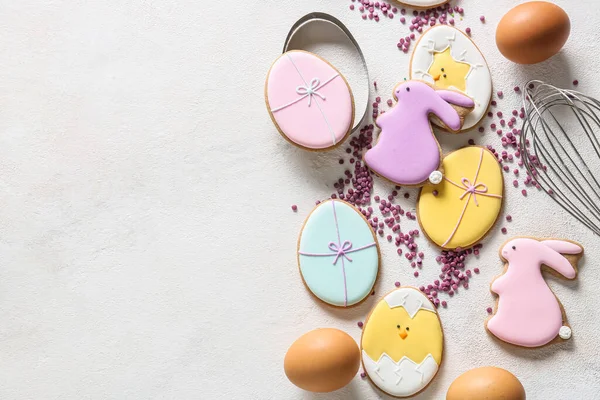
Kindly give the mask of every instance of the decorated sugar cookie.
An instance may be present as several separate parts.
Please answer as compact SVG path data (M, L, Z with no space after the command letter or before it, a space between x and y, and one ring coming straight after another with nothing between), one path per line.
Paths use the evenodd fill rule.
M436 309L426 296L416 288L402 287L386 295L372 310L364 326L361 341L362 360L365 371L376 386L388 394L398 397L409 397L423 390L435 377L442 359L443 347L443 331Z
M440 183L436 185L431 184L423 187L420 194L417 205L417 214L419 222L426 236L437 245L445 249L468 248L475 244L485 236L495 223L501 210L503 193L503 177L501 168L495 156L486 148L475 146L469 146L450 153L443 159L442 168L444 173Z
M321 300L332 305L342 307L351 306L360 302L370 294L377 278L379 265L379 251L375 234L362 214L351 205L341 200L328 200L319 204L311 213L307 219L301 232L298 244L298 259L301 275L308 289Z
M462 130L472 129L486 114L492 95L492 84L491 75L487 64L483 56L475 44L463 33L457 29L447 25L439 25L427 30L421 37L415 46L410 65L410 79L422 79L440 89L452 89L460 91L474 100L475 106L473 110L465 119ZM439 121L434 120L434 124L439 125Z
M282 135L291 143L310 150L325 150L339 145L350 133L354 118L354 108L352 92L347 82L337 69L321 58L309 52L294 50L282 54L274 63L269 71L265 87L266 102L271 118Z
M432 130L429 118L430 114L434 114L450 129L455 131L460 129L463 116L468 113L473 105L473 101L468 97L455 91L445 90L435 90L425 82L419 81L408 81L397 86L394 91L394 97L397 103L394 107L378 117L376 123L381 129L377 142L373 147L365 153L364 160L369 167L377 174L399 185L422 185L429 179L431 174L438 169L441 159L441 150Z
M583 253L583 247L575 242L553 239L545 240L523 237L519 237L506 242L501 249L500 257L506 263L504 274L496 278L491 285L491 291L499 296L494 314L486 323L487 330L501 340L516 345L526 347L537 347L545 345L558 338L565 340L570 339L572 332L566 321L564 309L545 281L542 273L543 269L570 280L575 279L577 275L577 263Z

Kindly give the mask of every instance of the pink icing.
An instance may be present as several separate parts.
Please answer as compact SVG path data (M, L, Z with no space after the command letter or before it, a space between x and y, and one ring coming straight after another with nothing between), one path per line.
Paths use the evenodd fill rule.
M353 104L351 92L345 81L333 67L315 55L301 51L288 51L276 60L271 69L267 81L267 92L268 106L276 123L283 134L296 144L312 149L324 149L334 146L342 141L351 127L353 115Z
M458 130L460 126L460 117L447 101L466 107L472 107L475 103L469 98L459 93L450 91L437 91L425 83L417 81L409 81L398 86L394 92L398 102L393 108L377 118L377 125L382 129L375 147L365 153L365 161L373 171L397 184L406 184L411 185L423 183L428 179L430 174L438 168L440 163L440 150L431 129L429 114L434 114L452 130Z
M488 330L500 339L506 342L526 347L538 347L546 344L554 339L563 325L562 311L557 299L546 283L541 272L541 264L546 265L570 280L576 277L576 271L566 258L562 254L580 254L583 248L570 242L556 240L540 241L527 238L517 238L507 243L502 250L502 255L508 262L507 272L492 283L491 290L499 295L498 305L496 313L487 323Z

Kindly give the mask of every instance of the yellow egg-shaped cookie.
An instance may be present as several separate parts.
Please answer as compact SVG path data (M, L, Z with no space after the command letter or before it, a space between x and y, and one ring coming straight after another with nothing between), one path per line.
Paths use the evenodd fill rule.
M436 244L444 249L467 248L475 244L487 234L494 224L501 210L503 198L503 179L501 167L496 158L490 151L485 148L477 146L471 146L460 149L449 154L443 159L442 168L444 177L438 185L428 185L422 188L417 206L417 213L420 224L425 235Z
M410 397L425 389L437 373L442 359L443 347L443 333L441 324L435 307L421 291L412 287L402 287L391 292L376 304L364 326L361 341L361 353L364 370L375 385L388 394L398 397Z

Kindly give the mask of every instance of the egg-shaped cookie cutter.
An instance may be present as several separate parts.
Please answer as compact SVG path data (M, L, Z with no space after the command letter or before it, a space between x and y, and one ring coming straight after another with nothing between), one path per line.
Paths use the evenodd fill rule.
M320 12L312 12L302 17L292 25L284 42L282 54L271 66L265 84L265 99L270 116L275 125L284 138L293 144L308 150L327 150L338 146L355 130L361 126L366 117L369 101L370 83L366 61L358 43L346 26L338 19L328 14Z

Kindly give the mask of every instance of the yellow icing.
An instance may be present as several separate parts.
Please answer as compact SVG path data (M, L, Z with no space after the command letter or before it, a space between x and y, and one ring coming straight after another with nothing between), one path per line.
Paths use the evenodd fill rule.
M453 249L457 247L467 248L475 244L485 235L495 222L501 209L502 199L477 194L477 207L472 194L470 200L468 194L460 199L467 189L462 186L461 181L463 177L468 179L472 184L483 151L483 158L476 184L486 184L488 194L503 195L503 178L501 168L494 155L487 150L476 146L472 146L455 151L444 158L442 165L444 172L444 177L460 185L461 189L444 180L438 185L430 185L423 187L417 206L417 210L421 227L429 238L438 245L446 248ZM444 245L456 227L467 200L469 202L458 228L450 241ZM438 192L437 196L432 195L434 190Z
M452 56L450 46L447 49L441 52L434 52L433 57L433 62L430 67L428 72L434 79L434 87L441 89L446 89L450 87L453 87L461 91L466 91L466 78L471 68L469 64L455 60Z
M388 354L396 363L405 356L417 364L421 363L430 353L438 365L441 363L443 344L443 334L441 325L436 312L422 309L418 311L412 320L403 306L391 308L383 298L375 307L365 325L362 340L362 348L369 356L373 360L377 361L383 353ZM406 335L405 339L401 339L401 334ZM406 327L410 328L406 332ZM400 325L400 329L396 325Z

